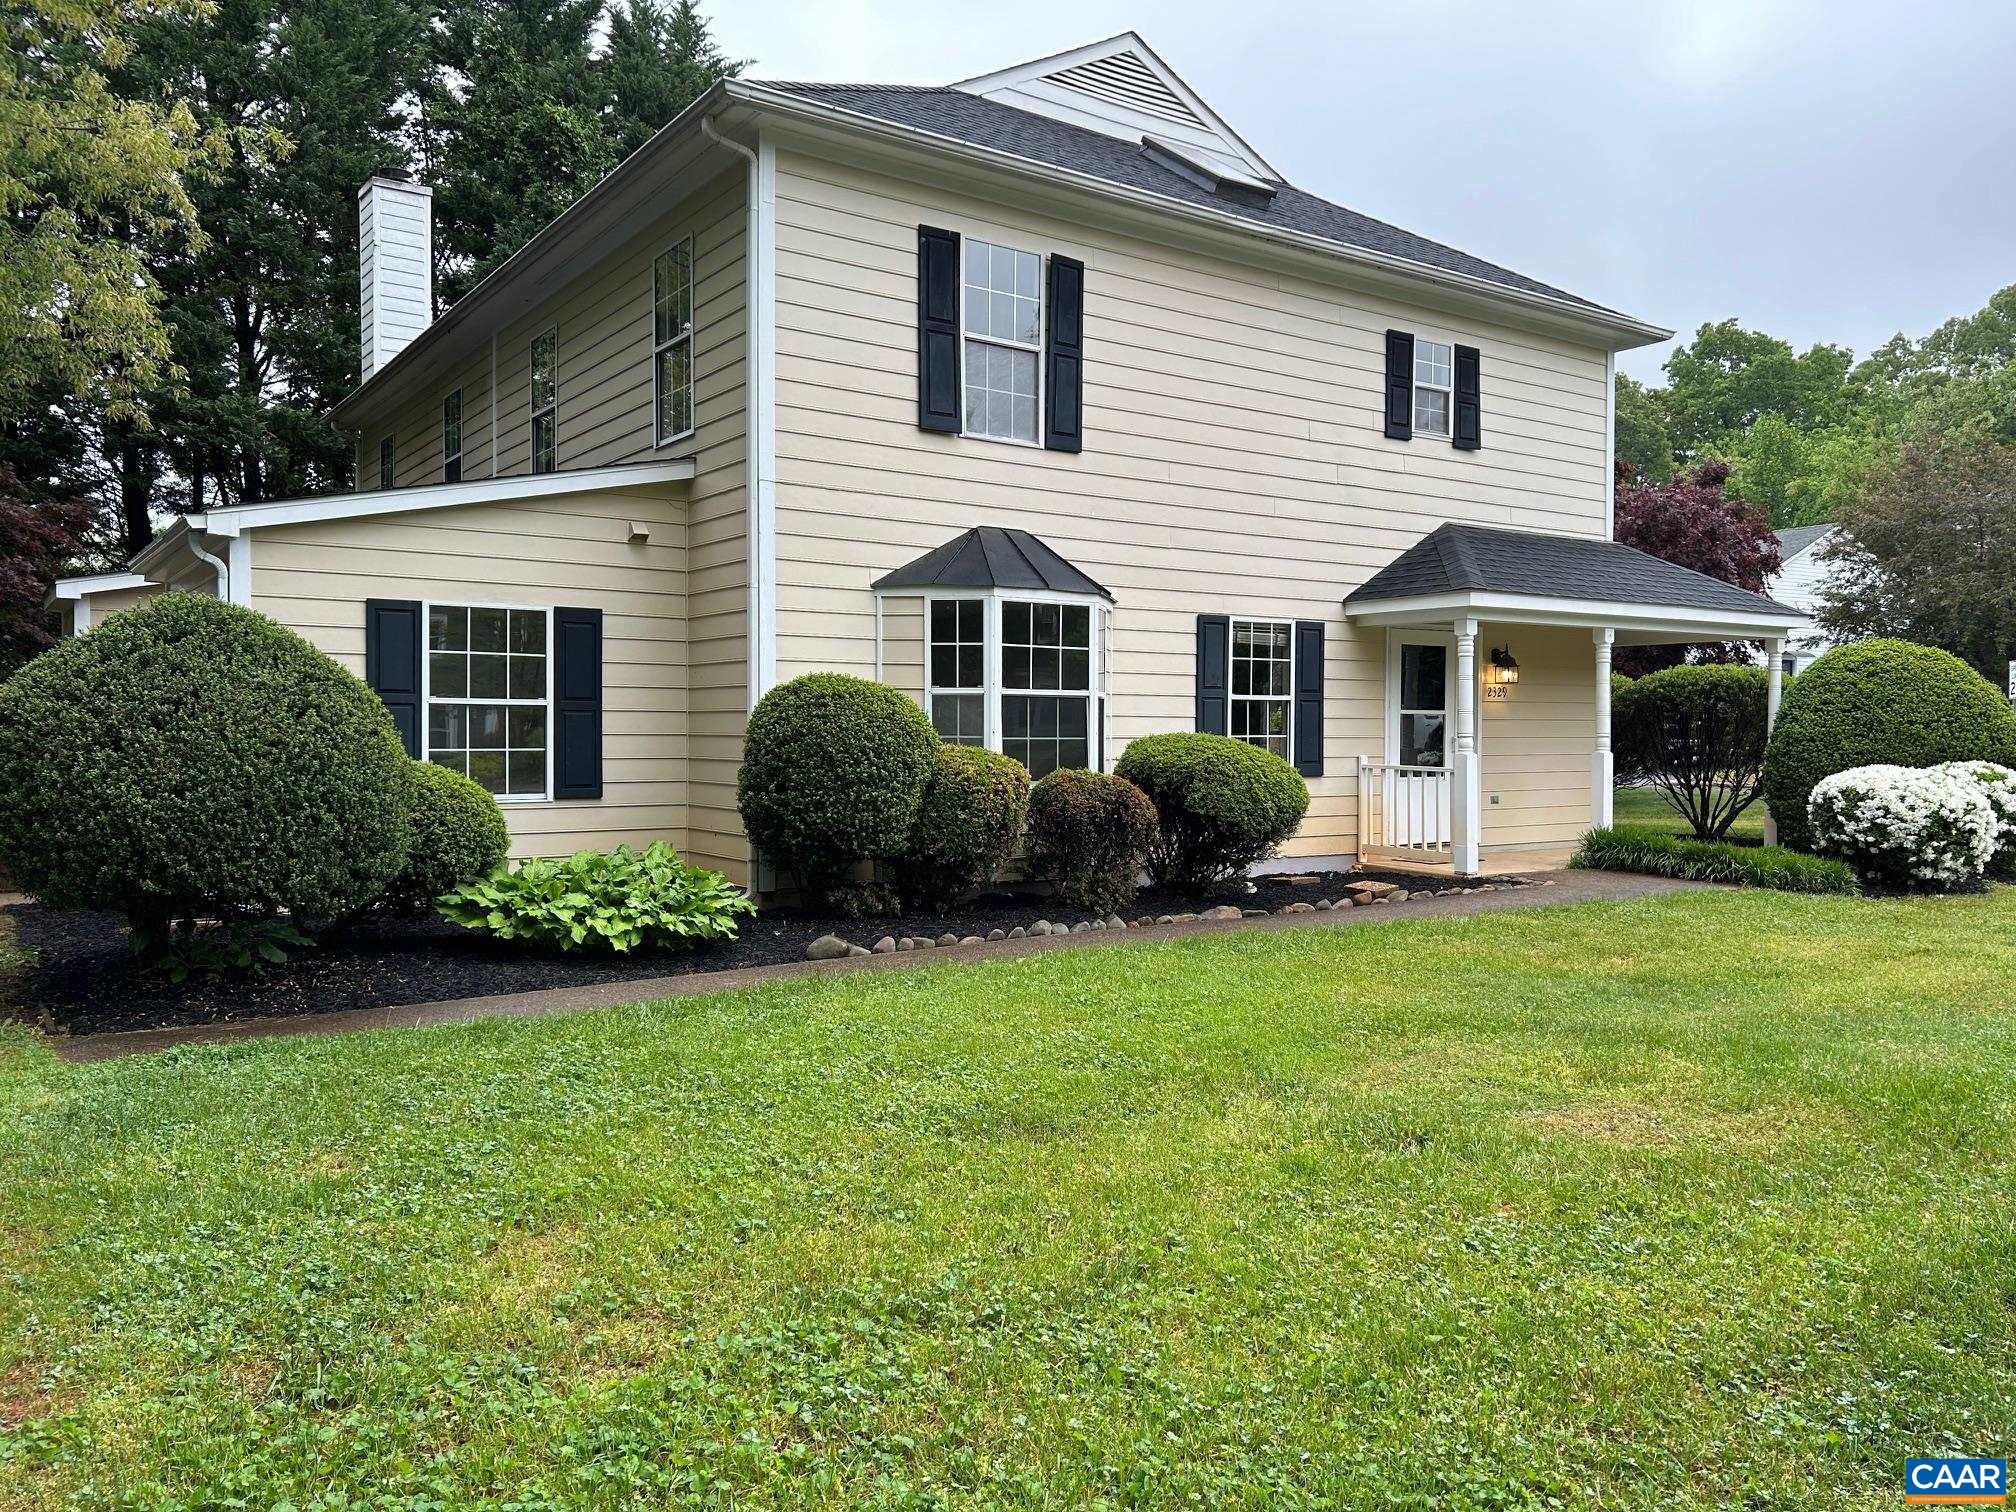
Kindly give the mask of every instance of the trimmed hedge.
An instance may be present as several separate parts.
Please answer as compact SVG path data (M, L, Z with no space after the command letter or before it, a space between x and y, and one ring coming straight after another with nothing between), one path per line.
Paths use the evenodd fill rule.
M738 786L738 805L750 842L769 859L792 873L809 902L821 903L839 888L861 862L899 856L910 836L934 765L939 738L917 703L891 687L842 673L803 674L765 694L750 716Z
M1139 876L1156 835L1157 818L1153 804L1137 786L1120 776L1063 768L1038 781L1031 789L1028 808L1028 860L1032 876L1051 884L1060 902L1103 915L1119 911L1135 898Z
M309 925L351 913L374 901L402 867L409 844L405 756L384 705L364 683L304 640L250 610L197 595L169 594L111 618L102 627L45 652L0 686L0 855L25 887L55 907L116 909L152 935L179 918L287 913Z
M1619 778L1648 781L1701 840L1722 840L1735 820L1759 796L1768 717L1767 673L1760 667L1730 664L1681 664L1613 685L1613 745Z
M1203 733L1172 733L1139 738L1128 745L1116 766L1116 774L1137 785L1155 806L1160 825L1146 865L1156 884L1201 896L1219 882L1240 876L1271 855L1292 834L1306 813L1309 797L1306 782L1286 760L1244 741Z
M1935 648L1893 639L1871 639L1828 651L1795 679L1787 691L1765 756L1764 793L1784 845L1808 851L1814 845L1807 806L1813 789L1826 776L1864 765L1928 766L1968 759L2016 765L2016 713L1999 691L1958 658Z
M405 776L411 837L406 862L386 891L385 901L402 907L421 908L460 886L485 878L503 864L509 851L509 831L500 807L493 796L477 782L439 765L410 761Z
M992 884L1021 841L1028 808L1031 779L1025 767L1015 759L977 747L941 744L907 845L894 864L896 884L905 904L942 903L962 899Z
M1841 861L1770 846L1748 846L1684 839L1656 829L1621 826L1587 831L1570 863L1571 867L1651 875L1804 893L1856 894L1859 890L1854 870Z

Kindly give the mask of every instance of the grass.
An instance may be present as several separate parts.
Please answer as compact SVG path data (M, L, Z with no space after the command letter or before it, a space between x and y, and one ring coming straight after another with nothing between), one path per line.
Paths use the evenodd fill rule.
M1689 824L1658 790L1652 788L1619 786L1613 792L1613 823L1618 826L1654 828L1685 838L1691 838L1693 832ZM1762 841L1765 808L1761 800L1750 805L1733 821L1729 834L1732 839L1749 837Z
M680 1501L827 1506L1894 1506L1904 1456L2006 1451L2015 1420L2016 888L1967 897L1878 901L1727 891L1356 929L1241 933L829 979L571 1018L236 1045L73 1068L24 1036L0 1042L0 1505L610 1507Z
M1703 842L1676 836L1662 829L1636 826L1616 826L1588 831L1569 864L1574 868L1643 874L1796 892L1854 894L1860 889L1853 869L1840 860L1798 852L1782 847Z

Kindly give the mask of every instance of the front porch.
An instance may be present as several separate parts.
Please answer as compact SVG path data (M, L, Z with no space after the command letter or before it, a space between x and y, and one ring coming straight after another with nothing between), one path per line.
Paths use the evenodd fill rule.
M1560 802L1564 760L1586 761L1586 824L1611 824L1614 771L1609 707L1615 647L1762 639L1767 648L1768 718L1775 720L1781 687L1780 645L1806 623L1803 613L1613 542L1445 524L1344 600L1352 623L1386 631L1388 668L1384 750L1358 758L1358 855L1384 865L1409 864L1466 877L1545 867L1563 849L1559 840L1529 846L1501 839L1486 856L1487 836L1519 833L1501 814L1524 803ZM1522 712L1520 689L1534 680L1551 694ZM1541 654L1517 655L1522 637ZM1532 780L1552 771L1551 790Z

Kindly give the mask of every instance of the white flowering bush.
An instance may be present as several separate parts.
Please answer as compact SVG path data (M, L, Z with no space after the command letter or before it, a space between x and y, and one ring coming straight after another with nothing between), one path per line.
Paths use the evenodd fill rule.
M1942 764L1934 770L1951 773L1973 781L1979 786L1995 813L1997 825L1996 853L1988 865L1988 873L2002 879L2016 878L2016 770L1991 761L1957 761Z
M1916 768L1890 765L1871 765L1848 769L1821 780L1810 793L1808 816L1817 851L1845 859L1867 881L1894 888L1946 890L1978 880L1997 850L1998 816L1979 780L1941 767Z

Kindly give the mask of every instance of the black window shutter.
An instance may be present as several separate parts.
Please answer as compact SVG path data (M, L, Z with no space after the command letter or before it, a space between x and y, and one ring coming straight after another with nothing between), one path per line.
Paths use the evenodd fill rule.
M1296 621L1294 628L1294 680L1295 684L1293 765L1304 776L1322 776L1324 771L1324 624L1319 621Z
M1386 360L1384 433L1388 438L1411 439L1412 389L1414 357L1414 338L1410 333L1389 329L1386 334Z
M960 239L956 233L920 225L918 233L918 327L919 425L922 429L956 433L961 430L961 392L959 314L960 290L959 275Z
M1074 452L1082 450L1083 295L1083 263L1053 253L1048 264L1048 339L1046 349L1045 448Z
M420 755L422 620L422 607L419 602L372 599L366 601L365 651L366 679L390 712L406 754L417 759Z
M1481 394L1479 349L1458 344L1454 349L1454 411L1452 431L1452 446L1457 449L1476 450L1481 448Z
M1200 615L1197 619L1196 646L1196 728L1198 732L1226 735L1228 727L1229 617L1224 615Z
M603 796L602 735L603 731L602 610L591 608L556 608L554 612L554 697L553 720L555 734L554 793L555 799L597 799Z

